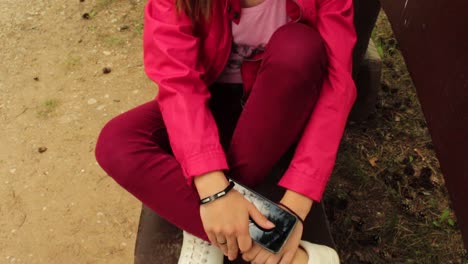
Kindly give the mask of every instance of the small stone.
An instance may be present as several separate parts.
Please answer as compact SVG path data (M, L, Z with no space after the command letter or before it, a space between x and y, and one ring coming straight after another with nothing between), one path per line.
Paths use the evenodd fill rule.
M128 245L124 242L122 242L121 245L123 247L127 246Z
M119 99L115 99L112 101L116 102L120 102L120 100Z
M121 26L117 29L120 31L124 31L129 29L130 27L128 25L125 25Z
M10 173L13 174L16 172L16 168L12 168L11 170L10 168Z
M87 103L90 105L97 103L97 100L94 98L90 98Z
M33 78L35 81L39 81L39 77L35 77Z
M110 71L112 71L110 67L107 67L103 68L102 72L103 70L103 74L108 74L112 72Z
M38 150L39 153L43 153L47 151L47 147L41 146L43 147L39 147Z
M109 94L105 94L104 97L105 98L109 98Z
M105 108L105 105L100 105L96 108L99 112L100 111Z
M43 211L47 210L47 207L45 205L42 209Z
M91 18L90 14L88 13L84 13L82 16L83 19L88 20Z
M112 54L111 53L110 51L109 51L103 51L103 54L107 56Z
M137 94L139 91L140 90L133 90L133 94Z
M402 119L398 116L395 116L395 120L396 122L400 122L401 120Z
M12 229L11 232L11 233L15 233L16 231L16 229Z

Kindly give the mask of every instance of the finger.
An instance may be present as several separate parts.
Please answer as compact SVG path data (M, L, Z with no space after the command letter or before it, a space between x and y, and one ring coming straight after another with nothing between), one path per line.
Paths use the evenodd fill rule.
M253 204L250 204L248 207L249 214L251 217L255 222L256 223L263 228L268 229L270 229L275 227L275 225L266 218Z
M293 258L295 254L294 253L294 252L289 251L287 252L283 255L281 259L280 264L288 264L292 263Z
M227 240L224 235L220 234L216 234L216 239L218 246L222 251L225 256L228 256Z
M227 241L228 257L231 261L237 258L238 252L238 245L237 241L236 236L229 236L228 238L227 236Z
M268 258L265 264L278 264L280 260L280 259L279 255L277 255L271 254Z
M250 250L242 255L242 257L245 261L250 262L256 257L261 250L261 249L258 245L254 244L253 244Z
M263 249L262 248L254 258L252 261L252 263L259 263L264 264L270 255L270 253Z
M219 248L219 244L217 242L216 236L215 234L210 232L211 233L207 233L207 235L212 245Z
M246 224L246 226L241 228L237 238L239 249L241 253L243 253L249 251L252 246L252 239L250 235L248 226Z
M243 253L249 251L252 247L252 240L250 236L248 235L242 235L237 238L238 242L239 249L241 253Z

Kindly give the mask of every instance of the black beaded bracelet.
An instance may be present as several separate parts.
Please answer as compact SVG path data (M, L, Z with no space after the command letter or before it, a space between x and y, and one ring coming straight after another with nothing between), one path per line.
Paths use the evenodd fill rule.
M287 209L289 212L296 216L298 220L303 224L301 225L304 225L304 221L301 217L287 206L280 202L281 203L277 203Z
M215 194L208 197L204 198L200 200L200 204L205 204L209 202L213 201L226 195L229 191L233 189L234 185L235 185L233 181L230 181L229 185L223 190Z

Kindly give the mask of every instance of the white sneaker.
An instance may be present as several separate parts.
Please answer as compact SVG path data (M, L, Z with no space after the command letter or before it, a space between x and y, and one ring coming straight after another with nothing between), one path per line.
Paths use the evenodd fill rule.
M333 249L329 247L322 245L315 244L305 241L300 241L300 246L305 250L308 255L309 260L307 264L340 264L340 261L337 252Z
M224 256L221 250L207 242L183 230L183 241L180 255L179 259L178 264L222 264L223 262Z

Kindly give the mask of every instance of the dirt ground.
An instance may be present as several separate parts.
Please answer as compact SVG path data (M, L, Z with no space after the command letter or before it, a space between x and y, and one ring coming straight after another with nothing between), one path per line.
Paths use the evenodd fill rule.
M0 119L1 123L0 140L0 263L132 263L134 246L141 203L124 191L100 169L94 158L94 148L98 133L107 120L118 114L153 98L157 91L155 85L145 77L143 68L141 35L144 0L1 0L0 5ZM388 57L384 61L388 69L383 71L386 79L376 112L366 124L351 125L344 139L337 169L325 199L342 259L347 263L461 263L466 257L439 170L418 104L414 103L414 89L404 90L412 85L405 70L394 66L403 62ZM377 34L379 51L395 54L396 45L389 35Z
M97 165L94 158L94 147L99 130L109 118L153 98L156 92L155 86L145 77L142 65L141 30L143 1L3 0L0 5L0 120L1 124L0 139L0 263L131 263L140 209L139 203L114 183ZM111 73L103 74L103 67L111 67ZM83 13L90 13L89 20L82 17ZM112 3L112 9L106 7Z

